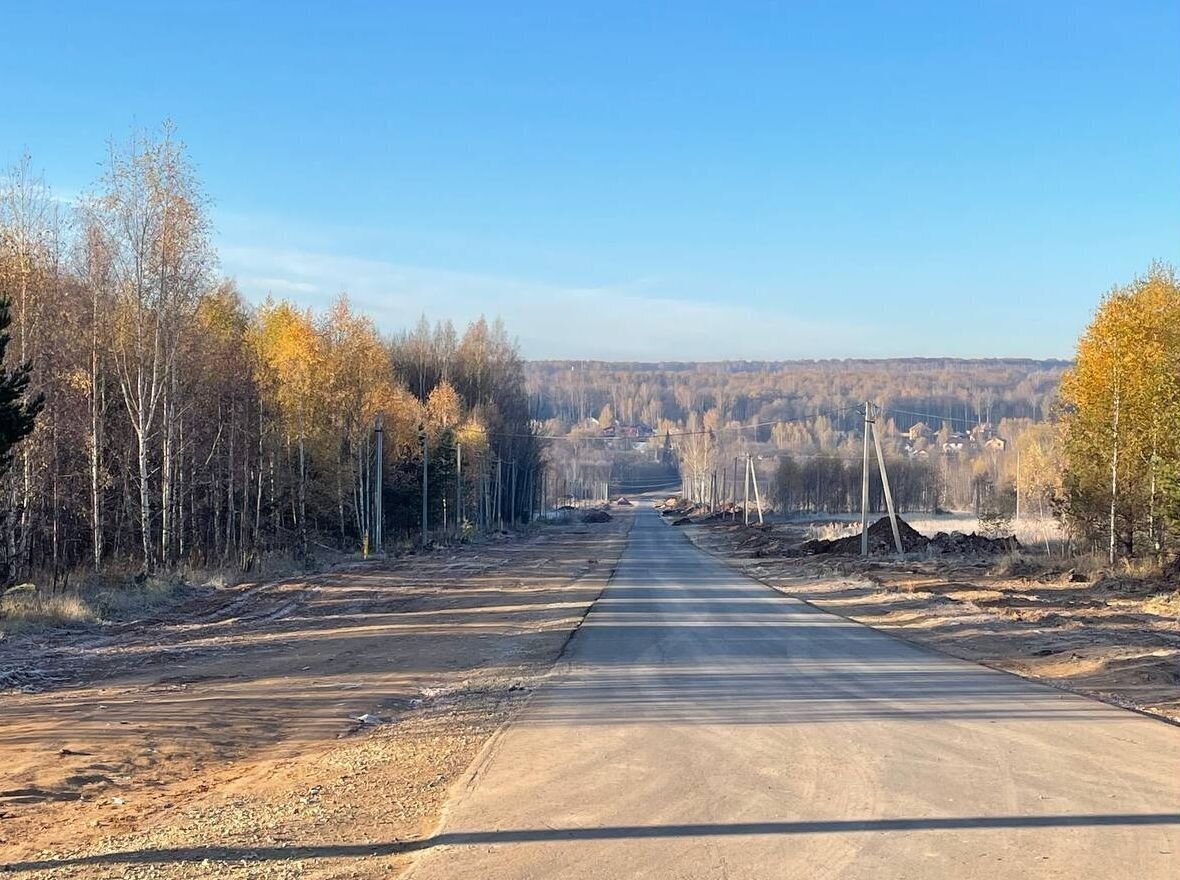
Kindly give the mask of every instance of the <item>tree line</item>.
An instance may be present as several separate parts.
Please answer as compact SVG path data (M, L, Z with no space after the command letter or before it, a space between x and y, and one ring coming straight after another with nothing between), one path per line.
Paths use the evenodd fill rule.
M1114 288L1103 298L1078 344L1076 363L1062 381L1062 438L1065 466L1058 499L1062 515L1080 541L1106 553L1112 563L1119 556L1153 555L1161 558L1173 548L1180 523L1180 284L1172 267L1157 263L1129 284Z
M684 425L691 414L717 410L720 423L765 423L788 422L822 413L844 413L833 418L835 430L859 430L854 409L868 399L886 408L920 415L898 415L897 424L903 431L918 421L948 424L953 431L965 431L980 423L997 423L1003 418L1047 419L1056 399L1057 386L1069 363L1055 360L1005 359L894 358L886 359L692 363L616 363L592 361L540 361L527 364L526 374L533 413L538 420L552 422L548 427L566 429L589 418L635 423Z
M68 207L54 198L27 158L15 165L0 186L0 318L4 370L0 374L1 574L9 582L38 576L56 582L72 570L135 566L147 572L184 566L253 566L266 555L285 554L307 564L318 547L353 551L372 539L378 509L389 540L420 530L423 457L429 474L428 523L453 530L526 518L534 506L540 448L531 430L522 361L501 323L479 319L460 334L448 323L385 337L342 296L322 314L273 298L252 306L217 269L206 198L182 143L167 125L159 134L138 133L110 149L94 191ZM375 474L377 437L381 437L382 480Z

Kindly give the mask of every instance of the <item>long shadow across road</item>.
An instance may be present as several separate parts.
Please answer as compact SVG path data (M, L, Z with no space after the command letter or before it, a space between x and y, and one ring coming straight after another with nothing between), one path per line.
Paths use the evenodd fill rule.
M442 834L420 840L386 843L240 848L191 847L117 852L66 859L29 861L2 866L12 872L87 865L160 864L208 861L283 861L313 859L353 858L414 852L442 846L473 846L530 842L553 843L584 841L783 835L805 835L901 831L1028 828L1049 829L1112 826L1130 827L1180 825L1180 814L1165 815L1083 815L1020 817L972 817L792 822L762 822L726 824L524 829Z

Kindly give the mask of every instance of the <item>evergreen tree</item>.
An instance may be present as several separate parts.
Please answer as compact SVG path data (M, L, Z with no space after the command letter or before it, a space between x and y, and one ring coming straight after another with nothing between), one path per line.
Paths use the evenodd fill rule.
M4 366L7 347L11 337L8 331L11 321L8 299L0 299L0 478L7 472L12 462L12 452L15 445L32 432L36 417L44 403L43 393L26 400L32 364L24 363L11 370Z

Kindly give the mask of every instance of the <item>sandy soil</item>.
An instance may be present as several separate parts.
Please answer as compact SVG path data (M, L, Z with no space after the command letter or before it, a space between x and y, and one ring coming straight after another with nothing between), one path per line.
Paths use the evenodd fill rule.
M1176 584L1109 578L1093 583L1072 581L1069 571L1047 571L1023 577L1001 575L995 560L945 559L893 561L838 557L784 558L775 554L759 556L760 545L784 546L803 539L806 526L773 526L767 541L748 541L751 531L739 525L713 524L683 526L692 541L772 586L828 610L944 652L1175 720L1180 722L1180 594Z
M421 836L435 826L448 791L490 737L543 677L608 580L632 519L624 514L608 524L545 527L536 536L414 556L388 564L369 564L318 576L203 595L165 617L95 631L14 638L0 644L0 759L0 869L38 877L388 877L409 859L399 842Z

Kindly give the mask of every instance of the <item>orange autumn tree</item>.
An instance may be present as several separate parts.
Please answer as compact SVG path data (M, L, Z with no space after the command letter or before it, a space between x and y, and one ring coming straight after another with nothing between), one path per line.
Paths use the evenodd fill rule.
M1066 468L1064 484L1066 518L1080 536L1094 544L1103 543L1112 564L1118 555L1134 556L1139 538L1146 536L1157 553L1165 547L1163 527L1170 502L1168 487L1174 485L1180 454L1180 286L1172 269L1155 263L1144 276L1111 291L1100 304L1089 327L1079 341L1075 366L1062 378L1061 395L1064 410L1063 439Z
M384 440L383 455L386 462L395 460L401 450L414 445L421 408L416 400L397 380L393 372L388 349L370 318L353 311L346 295L340 295L324 318L320 331L324 354L325 421L330 437L330 452L324 456L334 470L335 500L341 548L347 541L347 522L350 518L358 541L371 532L374 500L375 429L380 419Z
M296 485L294 525L298 533L299 554L305 561L309 556L307 510L308 462L307 447L311 428L323 405L322 382L323 351L310 312L298 310L287 301L276 303L269 298L257 309L250 338L258 359L260 391L273 412L277 414L288 457L288 471L293 470ZM291 446L295 448L295 463L289 462Z

